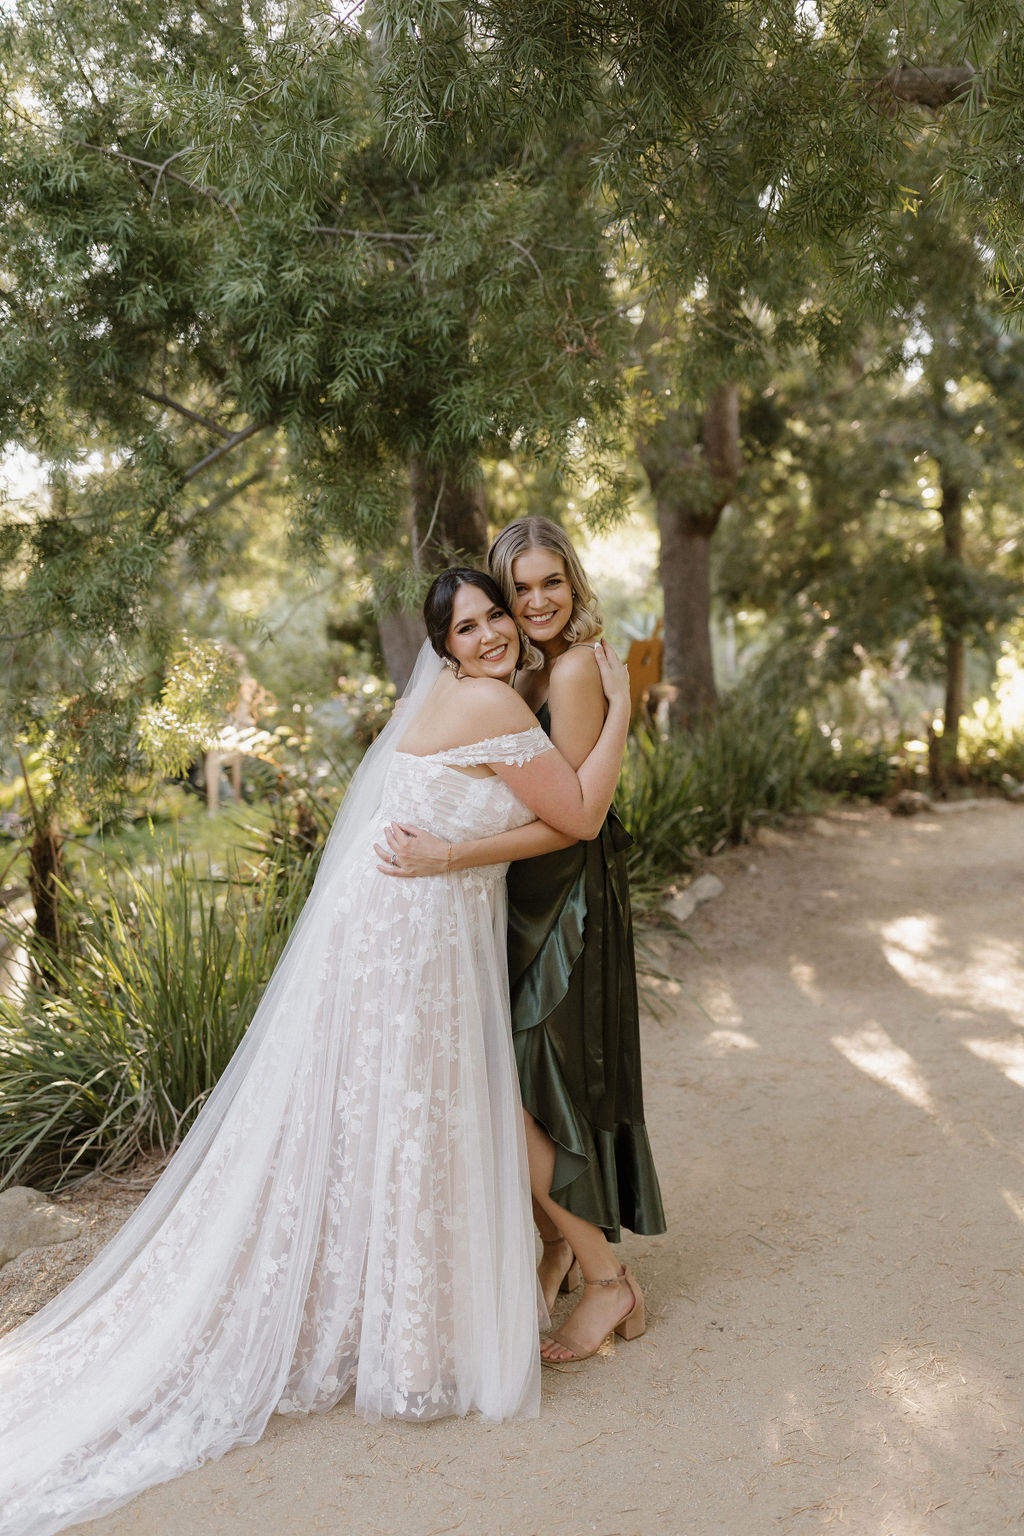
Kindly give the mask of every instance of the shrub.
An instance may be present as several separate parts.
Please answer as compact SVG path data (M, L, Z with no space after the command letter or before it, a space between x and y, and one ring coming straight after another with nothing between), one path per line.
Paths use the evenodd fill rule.
M1024 782L1024 729L1007 722L996 705L988 700L980 700L960 724L960 754L967 776L971 781L1003 791L1014 788Z
M715 715L698 722L693 728L652 735L644 731L633 734L628 745L616 803L636 843L630 854L630 882L641 911L658 897L665 881L689 869L695 858L743 840L756 824L776 818L801 804L813 783L816 769L829 748L804 711L782 692L760 685L734 690Z
M880 742L869 742L846 735L840 737L836 735L824 739L827 750L816 756L811 771L811 780L817 789L840 796L882 799L892 790L896 782L899 758L895 748Z
M91 1171L114 1171L142 1152L168 1152L178 1143L236 1048L308 892L316 860L296 857L287 839L269 855L256 875L220 877L200 872L187 854L141 879L123 875L68 898L77 933L72 954L53 958L51 986L30 991L20 1003L0 999L0 1183L29 1182L52 1188Z

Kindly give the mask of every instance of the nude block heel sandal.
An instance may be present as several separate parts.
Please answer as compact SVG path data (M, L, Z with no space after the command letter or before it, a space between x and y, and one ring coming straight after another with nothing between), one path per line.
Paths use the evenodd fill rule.
M643 1296L635 1279L627 1267L623 1266L622 1272L619 1276L597 1281L583 1281L584 1286L608 1286L619 1283L624 1279L629 1286L633 1297L633 1305L611 1332L627 1341L640 1337L645 1331L645 1310ZM559 1332L548 1335L551 1341L571 1352L569 1360L561 1361L551 1360L542 1354L541 1363L555 1368L591 1358L597 1354L600 1344L592 1350L580 1354Z
M614 1329L615 1334L628 1341L643 1335L646 1327L644 1298L633 1276L627 1266L622 1277L627 1280L634 1297L634 1304L630 1311Z

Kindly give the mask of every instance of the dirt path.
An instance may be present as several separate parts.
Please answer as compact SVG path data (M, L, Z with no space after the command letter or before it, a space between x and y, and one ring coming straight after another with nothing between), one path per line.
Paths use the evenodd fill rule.
M545 1372L542 1419L523 1425L364 1426L345 1405L320 1420L274 1420L264 1442L145 1495L119 1514L87 1527L92 1536L203 1536L325 1532L359 1536L633 1536L805 1536L836 1527L859 1536L986 1536L1024 1523L1024 809L999 805L899 822L879 811L849 812L714 861L727 889L689 924L699 950L677 940L665 955L682 982L645 1030L648 1112L672 1229L663 1239L627 1239L623 1251L646 1287L650 1325L646 1337L565 1372Z

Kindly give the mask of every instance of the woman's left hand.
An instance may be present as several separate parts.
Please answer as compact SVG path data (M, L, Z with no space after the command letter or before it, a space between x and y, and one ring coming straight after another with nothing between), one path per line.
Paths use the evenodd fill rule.
M382 873L406 878L447 873L450 866L451 844L427 831L411 826L393 823L384 828L387 848L375 843L374 848L378 856L378 870Z
M610 707L621 704L628 713L630 709L630 686L628 669L611 646L603 640L598 640L594 647L594 652L601 678L602 687Z

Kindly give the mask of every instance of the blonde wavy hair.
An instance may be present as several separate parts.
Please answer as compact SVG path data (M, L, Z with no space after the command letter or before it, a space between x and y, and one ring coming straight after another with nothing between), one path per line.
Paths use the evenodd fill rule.
M533 548L547 550L562 557L573 597L572 613L561 634L572 645L591 641L600 636L603 624L596 597L570 540L558 525L543 516L529 516L516 520L503 529L493 540L487 553L487 568L502 589L514 614L516 597L512 566L518 557Z

